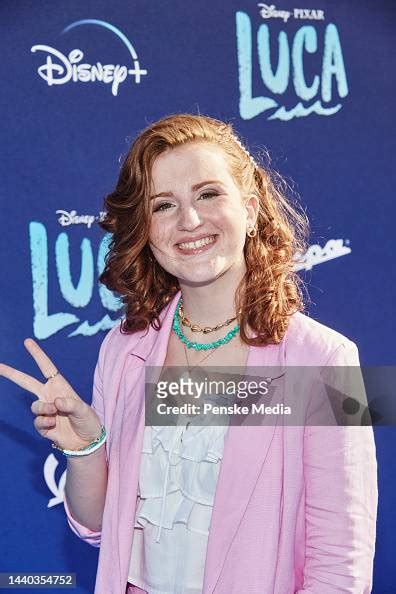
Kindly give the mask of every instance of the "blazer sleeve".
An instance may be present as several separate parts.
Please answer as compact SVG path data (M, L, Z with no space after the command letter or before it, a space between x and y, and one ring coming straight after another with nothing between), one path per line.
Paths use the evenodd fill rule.
M375 546L378 493L377 486L377 466L374 433L371 425L361 426L339 425L335 423L327 426L310 424L305 425L304 440L305 516L306 520L306 551L303 588L294 594L370 594L372 586L372 577ZM326 365L337 371L336 366L356 366L361 377L358 350L354 342L346 341L336 348Z
M94 373L92 399L91 406L95 411L100 419L102 426L104 423L104 409L103 386L103 376L106 351L110 336L114 330L111 330L105 337L100 347L99 354ZM64 508L66 513L67 521L72 531L80 538L89 544L95 547L100 547L101 541L101 532L93 531L87 527L79 523L72 515L65 496L64 497ZM104 447L108 445L105 442Z

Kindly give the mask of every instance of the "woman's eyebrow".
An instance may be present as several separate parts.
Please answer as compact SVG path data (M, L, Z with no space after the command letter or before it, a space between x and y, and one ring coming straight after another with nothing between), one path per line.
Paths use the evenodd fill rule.
M202 187L209 184L213 184L214 183L223 185L221 181L219 180L207 180L194 184L191 188L192 191L196 191L200 189ZM165 191L154 195L150 197L150 201L151 200L158 197L172 197L173 193L169 191Z

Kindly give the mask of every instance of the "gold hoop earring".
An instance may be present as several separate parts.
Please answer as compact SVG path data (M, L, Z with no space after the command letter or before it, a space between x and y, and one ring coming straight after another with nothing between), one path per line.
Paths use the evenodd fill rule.
M257 235L257 231L256 227L251 227L251 228L247 230L247 236L251 238L255 237Z

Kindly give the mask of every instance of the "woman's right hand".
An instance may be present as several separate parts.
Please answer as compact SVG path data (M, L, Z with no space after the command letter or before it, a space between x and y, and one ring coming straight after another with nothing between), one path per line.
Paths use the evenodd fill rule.
M53 377L43 383L32 377L7 365L0 363L0 374L12 381L19 386L38 397L32 404L31 409L35 416L34 425L39 434L55 443L64 449L75 450L87 446L101 434L101 421L91 406L83 401L59 372ZM46 354L33 339L26 339L23 344L36 362L46 379L57 372L57 368Z

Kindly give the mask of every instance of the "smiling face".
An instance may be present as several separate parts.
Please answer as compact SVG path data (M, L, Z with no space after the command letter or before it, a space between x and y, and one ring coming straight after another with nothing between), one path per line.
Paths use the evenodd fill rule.
M221 276L228 274L234 278L242 278L246 268L243 250L246 238L246 230L254 225L258 208L258 200L255 196L243 197L231 174L225 152L214 144L198 142L179 146L163 153L155 160L152 170L152 188L151 195L152 217L150 227L150 247L159 264L182 283L204 285L212 282Z

